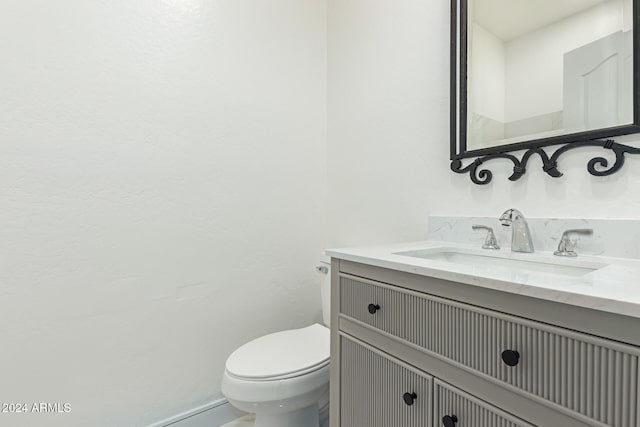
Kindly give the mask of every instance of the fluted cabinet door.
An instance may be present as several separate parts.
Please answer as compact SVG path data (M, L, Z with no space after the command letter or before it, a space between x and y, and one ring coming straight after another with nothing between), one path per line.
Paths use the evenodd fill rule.
M434 421L434 427L446 427L450 426L461 427L532 427L534 426L460 390L437 379L435 380Z
M433 415L432 408L432 377L418 372L395 360L384 356L376 351L342 336L340 366L341 375L340 412L341 427L421 427L430 426Z

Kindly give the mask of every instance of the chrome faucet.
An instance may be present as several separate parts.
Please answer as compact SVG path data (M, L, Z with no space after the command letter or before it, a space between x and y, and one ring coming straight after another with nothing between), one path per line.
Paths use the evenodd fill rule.
M502 226L512 226L512 234L511 251L514 252L534 253L534 247L531 238L531 234L526 220L521 212L512 208L504 212L499 219Z
M483 225L472 225L472 230L486 230L487 234L484 243L482 247L484 249L499 250L500 248L498 244L493 230L491 227Z
M575 234L590 236L593 235L593 229L573 229L564 231L561 238L559 243L558 248L553 254L557 256L572 257L576 257L577 253L574 251L576 243L570 239L570 235Z

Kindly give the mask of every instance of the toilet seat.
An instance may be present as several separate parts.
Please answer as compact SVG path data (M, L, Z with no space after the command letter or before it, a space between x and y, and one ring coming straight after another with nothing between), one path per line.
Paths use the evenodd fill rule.
M238 380L250 381L257 382L265 382L283 380L304 376L316 372L329 365L329 361L327 361L322 363L306 369L277 376L269 377L257 378L246 376L241 376L227 370L225 371L229 376Z
M240 347L229 356L226 363L226 373L234 379L252 381L275 381L303 376L322 369L329 364L330 350L330 330L318 323L305 328L277 332L253 340Z

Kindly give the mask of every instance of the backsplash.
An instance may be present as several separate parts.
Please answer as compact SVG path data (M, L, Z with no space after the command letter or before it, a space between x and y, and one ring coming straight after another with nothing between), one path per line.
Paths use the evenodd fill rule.
M640 220L598 219L544 218L527 218L535 249L539 251L553 251L557 249L558 243L563 232L568 229L591 228L595 233L591 236L577 236L571 237L577 240L576 253L588 255L600 255L627 258L640 258ZM493 228L501 248L509 248L511 243L511 228L501 226L497 215L493 217L452 217L430 216L428 226L428 239L432 240L459 243L477 243L479 248L484 241L486 232L482 230L474 231L471 227L475 224L487 225Z

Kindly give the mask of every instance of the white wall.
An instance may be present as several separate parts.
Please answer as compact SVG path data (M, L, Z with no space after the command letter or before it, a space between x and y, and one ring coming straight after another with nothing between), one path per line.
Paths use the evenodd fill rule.
M581 149L560 158L559 167L566 174L557 180L544 174L536 157L530 161L528 173L516 183L507 180L512 167L511 163L497 160L486 164L494 171L494 181L485 187L472 184L467 175L454 174L449 169L449 28L449 2L410 0L399 2L379 0L329 0L329 78L328 142L329 146L330 245L339 246L423 239L426 235L427 215L478 216L498 217L506 208L515 207L532 217L640 218L640 158L629 157L623 169L612 177L596 178L585 172L589 158L605 153L602 149ZM619 140L640 141L639 136Z
M318 279L313 268L325 242L325 49L325 3L320 0L139 0L67 1L25 0L0 3L0 318L2 378L0 382L0 402L70 402L71 414L0 414L0 424L16 426L142 426L192 408L217 397L225 358L237 346L256 336L284 328L302 326L320 319Z
M426 235L429 201L425 195L430 187L441 183L427 180L432 172L427 170L440 154L439 148L448 147L448 60L449 2L445 0L432 1L410 0L395 2L384 0L328 0L328 154L329 246L391 242L418 238Z

